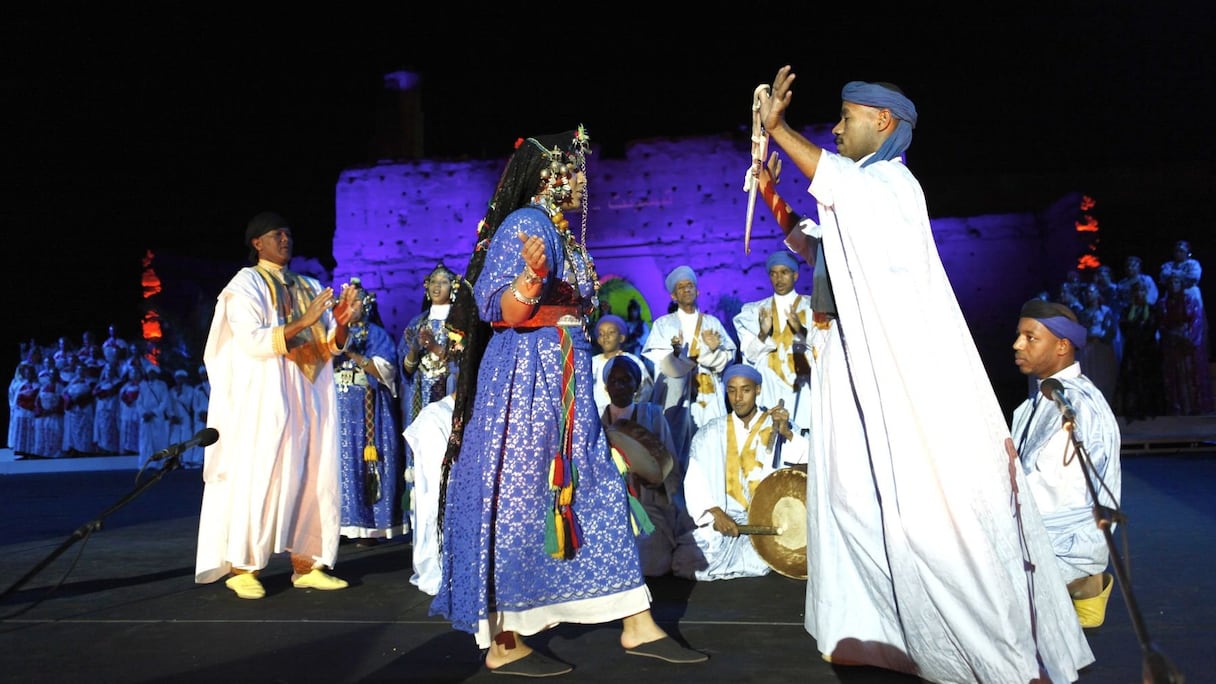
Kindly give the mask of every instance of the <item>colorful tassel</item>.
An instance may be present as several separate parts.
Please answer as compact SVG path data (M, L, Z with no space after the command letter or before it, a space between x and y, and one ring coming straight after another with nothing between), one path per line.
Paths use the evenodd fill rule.
M558 554L559 545L557 533L557 523L554 509L550 509L546 516L545 525L545 552L549 555L555 557L560 557Z
M545 550L551 556L558 559L569 559L574 557L582 542L582 533L573 509L574 499L578 481L577 467L572 460L573 444L575 383L572 339L568 330L558 327L558 334L563 360L562 385L562 409L558 423L560 447L549 464L549 485L554 494L553 506L546 516L546 537Z

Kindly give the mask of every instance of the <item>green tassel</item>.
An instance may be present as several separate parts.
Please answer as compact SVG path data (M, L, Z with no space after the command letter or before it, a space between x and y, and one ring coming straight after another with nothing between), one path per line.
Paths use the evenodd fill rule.
M546 516L545 529L545 552L551 556L559 553L559 546L557 536L556 521L555 517L556 513L553 509L550 509Z
M638 499L633 495L629 493L628 497L632 515L634 519L635 529L635 535L637 535L637 529L641 529L641 536L648 535L653 532L655 528L644 507Z

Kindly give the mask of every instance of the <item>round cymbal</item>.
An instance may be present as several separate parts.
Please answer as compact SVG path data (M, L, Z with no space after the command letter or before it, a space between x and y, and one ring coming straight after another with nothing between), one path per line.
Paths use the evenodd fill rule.
M807 579L807 523L806 492L807 482L805 470L791 467L777 470L769 474L757 486L749 506L748 517L749 526L775 528L776 534L752 534L750 539L757 552L773 570L785 576L797 579Z

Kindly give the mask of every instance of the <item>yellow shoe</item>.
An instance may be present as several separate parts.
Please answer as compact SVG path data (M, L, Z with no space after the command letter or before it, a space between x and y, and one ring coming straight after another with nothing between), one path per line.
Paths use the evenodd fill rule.
M241 573L233 575L226 580L225 585L230 589L234 591L239 598L246 599L259 599L265 597L265 591L263 586L254 574L250 573Z
M833 655L825 653L821 655L822 660L835 666L851 667L866 666L867 664L862 662L831 656Z
M293 573L291 580L294 587L299 588L308 588L322 590L338 590L348 587L348 582L327 574L317 567L306 574L302 575Z
M1095 628L1101 626L1104 622L1106 607L1113 588L1113 576L1108 573L1103 573L1103 589L1100 594L1094 597L1081 599L1073 599L1074 608L1079 618L1081 626L1085 628Z

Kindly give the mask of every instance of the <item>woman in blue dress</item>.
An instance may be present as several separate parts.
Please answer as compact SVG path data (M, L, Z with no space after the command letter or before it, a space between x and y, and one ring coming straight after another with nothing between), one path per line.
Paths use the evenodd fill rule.
M449 336L446 324L458 275L440 262L424 280L426 295L423 311L414 317L405 328L397 349L403 372L403 425L408 426L423 407L446 396L452 389L452 372L455 368L453 348L454 341Z
M341 504L340 511L340 534L365 545L402 535L407 530L401 498L404 466L402 457L403 443L396 403L397 356L393 341L380 321L374 293L367 292L357 277L350 280L364 306L348 326L348 341L345 353L334 358L334 376L337 394Z
M640 569L635 531L648 523L634 514L621 471L608 446L594 403L587 316L596 309L598 279L585 246L585 158L590 144L581 126L577 131L519 141L494 194L465 277L472 287L461 287L448 320L464 347L440 508L442 580L430 611L475 636L479 647L486 649L485 666L496 673L535 677L561 674L573 668L531 649L521 638L564 622L594 624L622 619L621 644L626 653L677 663L704 662L706 655L680 646L655 623L650 611L650 595ZM561 211L582 208L583 218L579 238ZM467 313L471 305L492 332Z

